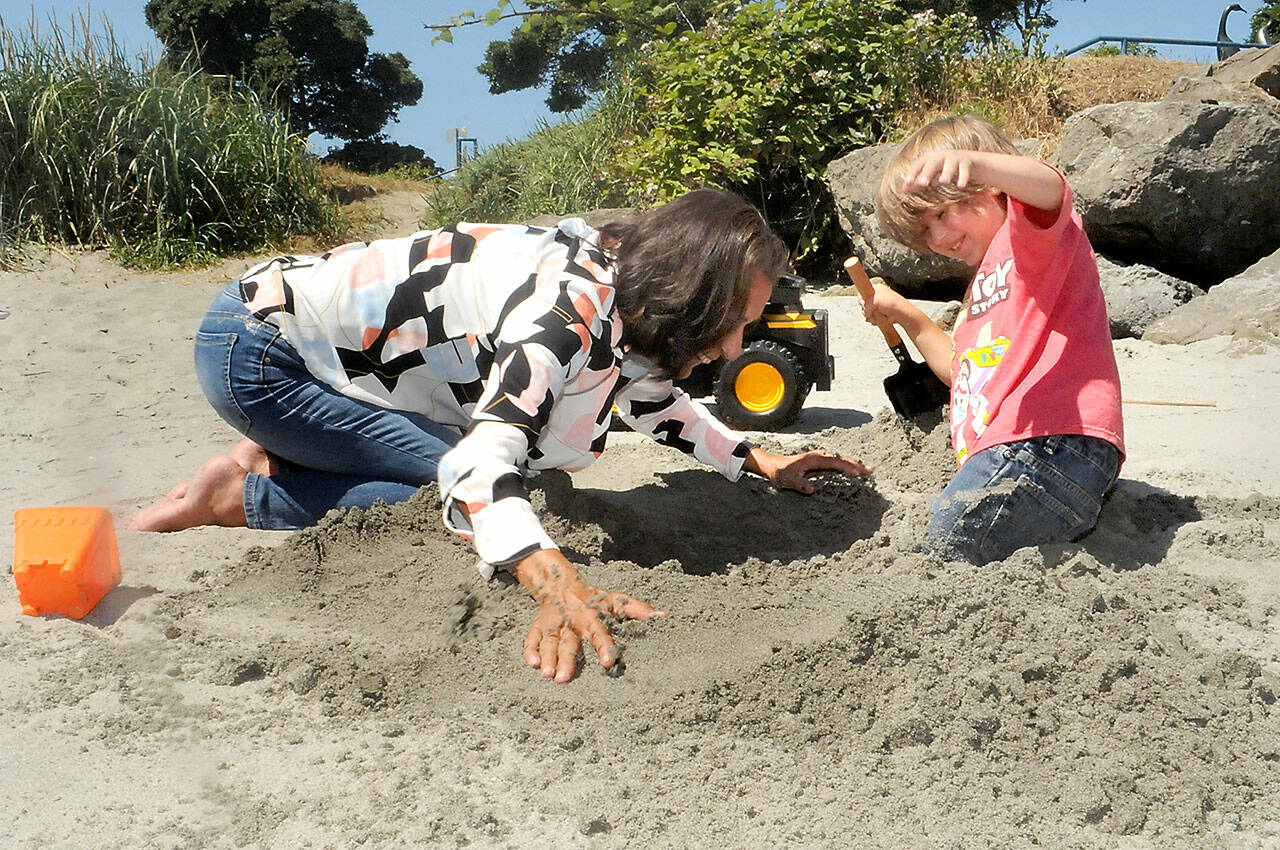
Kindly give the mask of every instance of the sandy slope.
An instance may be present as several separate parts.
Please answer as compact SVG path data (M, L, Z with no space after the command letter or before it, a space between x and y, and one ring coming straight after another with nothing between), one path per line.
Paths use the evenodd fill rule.
M1098 531L1080 545L1024 551L982 570L913 553L926 503L949 474L945 435L888 416L880 386L891 358L849 297L813 298L831 311L838 379L832 393L814 393L792 432L765 438L781 447L830 445L879 465L874 482L827 481L814 498L772 493L761 481L728 482L628 433L615 434L606 456L586 473L542 476L534 496L554 535L595 581L645 596L674 615L662 623L621 625L627 670L613 679L590 667L570 685L556 688L520 666L519 647L532 607L514 588L480 583L469 550L441 529L431 488L408 506L351 514L299 535L223 530L118 535L125 580L84 622L21 616L11 579L0 609L0 805L10 816L3 845L17 847L638 847L1280 847L1280 626L1280 465L1272 441L1280 400L1280 349L1246 352L1225 337L1186 347L1117 343L1127 399L1126 410L1130 457ZM7 474L0 476L0 505L104 504L119 516L156 497L234 439L194 386L190 339L203 309L244 260L211 271L149 276L122 271L100 254L54 255L0 277L0 432Z

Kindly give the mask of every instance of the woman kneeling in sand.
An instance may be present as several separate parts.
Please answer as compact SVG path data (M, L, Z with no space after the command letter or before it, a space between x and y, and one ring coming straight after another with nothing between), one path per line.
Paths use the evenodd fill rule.
M754 207L732 193L703 188L629 221L593 228L572 217L551 228L464 223L399 239L345 245L318 257L278 257L250 271L216 298L195 338L195 364L201 387L219 414L246 437L228 455L209 459L192 479L125 521L137 530L174 531L205 524L283 530L311 526L333 508L405 501L422 485L439 481L446 526L472 540L485 567L507 569L540 605L523 649L526 661L560 683L573 678L582 641L589 638L604 668L615 665L618 650L600 614L640 619L663 614L639 599L587 585L543 530L527 498L523 478L552 467L573 471L589 465L605 448L613 407L632 429L696 457L734 481L746 470L806 494L813 489L806 473L824 468L857 475L870 471L862 463L821 451L785 456L769 453L730 430L672 384L699 363L739 356L744 328L760 316L788 252Z

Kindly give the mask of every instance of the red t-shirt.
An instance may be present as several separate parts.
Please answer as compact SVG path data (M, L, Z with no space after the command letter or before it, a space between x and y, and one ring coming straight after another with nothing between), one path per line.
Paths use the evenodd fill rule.
M953 337L950 421L953 444L959 464L985 448L1019 440L1061 434L1089 435L1109 441L1124 455L1120 383L1095 256L1073 204L1071 189L1064 179L1062 206L1056 216L1009 198L1007 219L994 237L973 280Z

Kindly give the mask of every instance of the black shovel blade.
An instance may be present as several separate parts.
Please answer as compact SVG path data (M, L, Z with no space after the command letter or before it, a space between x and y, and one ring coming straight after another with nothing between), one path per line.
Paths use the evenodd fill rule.
M949 389L926 364L913 361L907 353L904 346L900 345L892 350L899 363L898 372L885 378L883 386L895 412L906 418L914 418L926 412L932 411L949 402Z

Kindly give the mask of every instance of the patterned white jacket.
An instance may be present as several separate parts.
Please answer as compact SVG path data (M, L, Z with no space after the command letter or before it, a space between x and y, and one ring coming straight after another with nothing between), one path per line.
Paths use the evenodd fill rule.
M440 460L439 477L446 526L475 542L483 573L555 544L543 529L528 500L523 479L545 469L581 470L604 450L614 407L631 428L687 453L736 481L751 445L667 380L655 377L650 362L629 352L615 304L612 268L598 246L597 231L573 217L551 228L463 223L402 238L344 245L320 257L276 257L241 278L248 310L279 327L317 378L351 397L394 409L413 411L466 432L464 438Z

